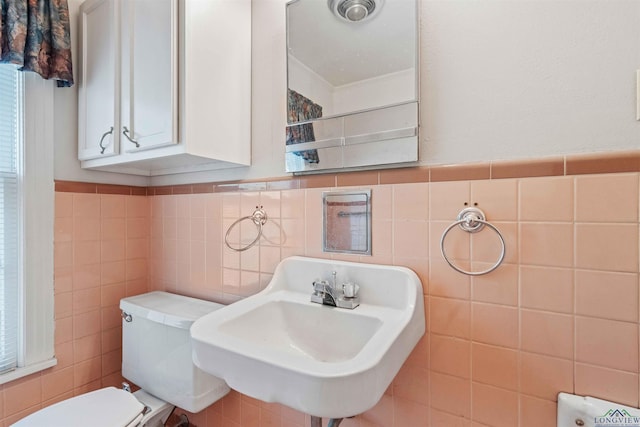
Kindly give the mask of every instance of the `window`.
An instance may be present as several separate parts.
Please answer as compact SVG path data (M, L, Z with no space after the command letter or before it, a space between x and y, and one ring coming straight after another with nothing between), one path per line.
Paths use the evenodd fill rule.
M11 66L2 66L0 70L0 372L14 369L17 364L18 328L18 302L19 264L19 209L18 196L19 192L18 149L21 138L20 132L21 126L21 107L22 83L17 72Z
M45 81L31 73L19 73L13 66L2 64L0 68L0 384L54 365L56 361L53 355L53 173L53 83Z

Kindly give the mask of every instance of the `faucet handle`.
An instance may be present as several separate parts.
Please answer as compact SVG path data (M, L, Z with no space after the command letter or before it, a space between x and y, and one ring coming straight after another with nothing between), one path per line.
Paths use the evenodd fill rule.
M314 292L319 293L325 293L327 288L328 282L324 280L322 280L317 279L313 281L312 285L314 289Z
M344 296L348 298L353 298L357 296L360 288L356 283L349 282L342 284L342 288Z

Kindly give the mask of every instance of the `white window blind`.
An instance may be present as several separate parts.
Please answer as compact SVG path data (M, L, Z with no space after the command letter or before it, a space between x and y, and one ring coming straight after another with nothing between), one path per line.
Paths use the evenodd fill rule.
M0 69L0 373L17 368L18 356L19 328L18 321L19 311L21 235L20 204L20 178L19 157L22 135L21 125L22 121L22 101L23 91L18 72L12 66L2 65Z
M53 150L54 88L52 82L44 80L34 73L18 73L13 65L0 64L0 385L56 365L54 346L53 285Z

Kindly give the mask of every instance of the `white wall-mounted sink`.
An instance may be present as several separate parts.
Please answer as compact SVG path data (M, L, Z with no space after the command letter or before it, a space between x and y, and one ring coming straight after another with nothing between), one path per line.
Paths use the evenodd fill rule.
M249 396L268 402L278 402L316 417L339 418L356 415L369 409L377 403L424 332L425 326L422 287L419 278L407 268L298 257L290 257L279 263L271 283L259 293L198 319L191 328L194 363L202 369L225 380L231 388ZM310 302L314 280L321 279L331 280L331 271L336 271L338 283L349 281L360 284L360 305L352 310L326 306Z

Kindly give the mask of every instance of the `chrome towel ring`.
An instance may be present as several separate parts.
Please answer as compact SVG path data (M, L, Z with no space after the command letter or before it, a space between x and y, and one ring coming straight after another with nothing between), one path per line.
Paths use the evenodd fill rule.
M440 246L441 252L446 262L455 270L461 273L471 276L478 276L490 273L498 267L504 260L506 249L504 238L497 228L486 220L484 213L481 209L474 207L469 207L462 210L457 216L457 220L445 229L440 241ZM501 252L498 260L493 266L486 270L474 272L464 270L453 264L447 256L445 251L444 244L446 236L455 226L459 226L463 230L470 233L476 233L480 231L486 226L495 231L499 238L501 243Z
M256 210L251 214L253 215L243 217L237 220L230 225L225 235L225 243L227 247L235 251L241 252L247 250L255 245L259 241L262 236L263 227L267 220L267 215L262 206L256 206ZM245 220L250 220L256 225L257 231L257 235L255 239L249 244L243 247L236 248L232 246L228 241L229 236L232 229L238 224Z

